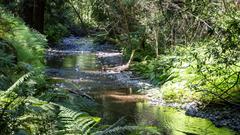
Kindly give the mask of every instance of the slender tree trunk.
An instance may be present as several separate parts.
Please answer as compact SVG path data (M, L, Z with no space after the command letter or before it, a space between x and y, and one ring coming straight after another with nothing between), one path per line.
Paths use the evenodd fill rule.
M131 42L130 32L129 27L128 21L127 12L121 0L117 0L120 8L122 12L123 16L122 15L123 19L124 23L123 21L124 24L125 34L127 34L127 41L130 46L131 44L130 48L131 46L131 49L133 49Z
M79 19L83 29L84 27L85 29L85 24L81 16L80 15L80 14L77 10L73 4L70 0L67 0L67 1L70 5L76 14L78 18Z
M159 29L160 28L156 27L154 33L155 31L155 49L156 57L160 56L159 55Z
M175 26L176 28L174 21L171 25L171 36L170 34L171 38L171 46L174 46L176 42L176 36L175 38L176 34L176 31ZM184 34L187 36L187 37L189 37L189 33ZM190 38L187 38L187 40L188 39ZM187 44L187 41L186 42Z
M224 8L224 11L228 11L227 5L225 0L222 0Z
M143 33L140 44L140 48L143 50L145 50L145 49L146 35L144 34Z

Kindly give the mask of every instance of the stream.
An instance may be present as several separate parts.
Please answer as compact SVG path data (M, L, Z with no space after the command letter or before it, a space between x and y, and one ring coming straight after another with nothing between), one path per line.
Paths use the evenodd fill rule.
M145 89L149 87L147 83L136 77L129 71L123 72L105 71L104 67L113 67L122 65L124 63L121 51L113 45L107 44L98 44L93 42L93 39L88 38L72 37L74 36L63 39L62 43L55 48L52 48L47 51L47 75L52 78L55 87L59 87L67 89L72 89L76 92L81 92L91 96L85 98L92 98L98 105L97 109L91 113L102 118L102 124L112 124L122 118L124 118L125 125L141 125L156 126L163 134L170 135L233 135L237 133L225 127L220 128L216 128L212 122L206 119L187 116L184 111L167 107L149 105L146 96L137 92L140 89Z

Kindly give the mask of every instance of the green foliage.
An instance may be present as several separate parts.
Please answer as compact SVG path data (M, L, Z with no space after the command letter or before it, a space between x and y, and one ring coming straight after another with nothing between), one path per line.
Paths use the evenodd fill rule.
M145 77L150 79L154 84L158 85L162 85L166 82L171 80L175 77L172 74L171 68L174 66L172 65L173 59L171 58L163 57L159 56L159 59L149 60L144 61L135 65L134 66L134 70L140 74L144 75Z
M201 101L205 103L222 103L235 104L239 103L239 72L240 71L239 66L239 12L231 2L222 3L215 1L189 1L181 2L165 1L165 0L158 3L155 1L143 1L134 4L140 8L136 9L138 14L136 15L131 14L132 12L125 6L125 13L129 16L134 17L140 22L139 29L145 26L145 30L140 37L135 37L137 42L139 40L145 35L146 39L145 45L150 46L152 50L140 48L141 44L135 45L135 42L127 42L134 47L141 50L137 60L143 60L141 62L134 64L133 69L138 73L149 79L155 84L160 85L160 95L157 95L169 102L180 102L182 103L196 101ZM138 30L131 29L127 39L128 41L132 41L133 38L131 34ZM157 57L152 59L154 51L161 54ZM128 27L133 27L129 22ZM145 7L150 7L152 8L145 9ZM149 53L145 54L144 55L144 51ZM148 17L148 19L143 18Z
M28 108L24 105L33 101L30 98L29 100L29 95L31 95L31 93L35 93L38 92L33 89L29 89L34 87L34 86L28 84L33 82L33 80L29 78L34 75L32 74L34 73L29 73L27 74L26 74L20 78L11 86L5 91L1 91L0 100L0 104L1 112L0 110L1 117L0 115L1 122L2 123L0 123L3 130L2 129L1 134L8 134L12 132L16 132L21 124L25 123L24 122L20 120L17 120L21 117L24 117L25 114L27 114L30 108Z
M28 95L31 94L26 94L28 89L27 87L22 88L28 81L30 74L27 74L22 77L12 86L6 91L1 93L0 99L0 103L2 109L0 115L1 122L0 124L3 130L1 130L1 134L7 134L11 132L18 134L18 133L27 134L41 134L45 133L50 134L88 134L91 128L100 121L100 118L90 116L86 113L77 111L73 111L73 110L51 102L46 102L33 97ZM25 90L24 94L19 92L21 89Z
M207 42L198 44L201 46L206 46L207 49L203 50L202 55L195 53L195 57L198 63L196 69L199 80L194 82L195 84L193 85L197 91L203 92L205 98L212 98L210 100L230 102L228 103L233 104L240 101L235 99L236 93L239 93L239 73L240 69L239 62L239 42L238 37L240 33L239 28L240 28L239 23L240 21L238 17L239 11L232 13L223 13L216 17L216 32L222 35L221 36L217 36Z
M0 79L0 89L5 90L11 86L17 79L28 72L35 70L39 70L43 68L44 60L44 48L47 43L45 37L37 32L28 28L20 19L15 17L0 6L0 61L1 68Z
M95 104L91 101L80 96L68 93L65 89L54 89L47 85L47 80L43 73L43 68L44 48L47 43L45 37L37 32L28 28L22 21L21 19L15 17L4 9L0 8L0 54L1 75L0 79L0 128L1 126L0 134L69 134L84 135L101 133L102 134L121 134L138 129L134 126L129 126L121 127L117 125L104 127L95 126L100 122L100 118L91 116L87 113L85 111L91 112L90 108ZM50 24L46 27L46 31L49 37L56 41L61 37L68 33L67 28L60 23L54 26Z
M15 57L17 57L18 63L23 62L31 64L34 66L41 66L43 62L44 47L47 43L45 37L39 33L26 27L24 23L18 18L15 17L11 14L7 12L1 7L0 8L0 38L8 43L12 50L16 51L17 52L12 52L10 53L14 53Z
M92 128L98 123L99 123L101 119L97 117L92 117L85 113L77 112L65 107L61 106L60 107L60 112L57 119L58 120L56 129L57 128L58 130L54 132L57 134L75 134L86 135L90 133L91 129Z
M16 64L14 64L14 59L15 57L10 53L6 53L5 51L7 47L8 49L8 44L0 40L0 76L1 74L0 79L0 89L7 89L11 84L10 85L11 80L12 79L8 78L8 74L10 71L9 69L16 67Z
M60 23L55 23L57 24L49 24L44 27L46 27L44 32L47 36L48 40L52 43L57 43L61 38L66 36L69 35L69 32L66 26L65 26Z
M190 102L196 100L201 101L206 103L209 102L240 102L235 99L236 93L239 93L239 61L237 55L232 55L235 53L231 53L225 52L220 54L221 57L217 56L219 52L218 48L222 51L221 47L215 47L219 44L215 41L209 40L205 42L201 42L192 46L188 47L184 47L178 46L172 53L168 53L168 55L161 55L157 59L145 61L134 65L134 69L139 73L152 80L156 81L156 84L160 84L161 88L161 92L164 99L169 102ZM232 49L231 52L235 52ZM225 61L220 60L224 59Z
M70 34L69 30L78 31L76 26L82 27L97 26L97 29L104 31L102 35L98 36L101 40L110 39L118 44L123 46L124 53L128 54L134 49L138 50L134 59L139 62L133 65L133 69L139 74L149 79L155 84L160 86L160 95L155 95L169 102L184 102L200 101L204 103L226 103L234 105L239 104L240 100L239 94L240 90L240 83L239 79L240 75L240 42L239 38L240 32L240 13L236 6L231 1L198 1L194 0L176 1L163 0L159 1L155 0L143 0L139 1L135 0L110 0L106 1L98 0L70 0L66 1L62 0L54 1L48 0L46 4L45 25L45 32L50 42L58 42L60 38ZM75 95L69 94L66 90L58 89L51 89L46 86L46 81L41 69L43 66L44 48L47 43L45 37L39 33L26 27L22 20L9 13L0 6L0 119L1 134L19 133L20 134L125 134L137 130L136 134L140 133L144 134L146 131L138 131L139 128L146 129L142 127L130 126L121 127L116 123L106 128L102 127L95 128L95 125L100 122L100 118L92 117L86 113L92 104L90 101ZM150 127L146 132L147 133L157 134L154 129ZM18 2L8 8L19 7L15 9L20 11ZM40 71L36 69L40 67Z
M70 8L66 3L64 0L52 1L48 0L46 3L45 20L44 32L47 36L47 40L48 39L50 43L58 43L58 42L61 38L69 35L69 27L75 22L72 22L72 15L70 11L69 13Z
M24 104L30 101L29 97L39 94L44 91L45 83L44 76L41 72L42 67L43 69L44 46L46 45L46 41L45 37L37 32L32 30L25 26L21 19L15 17L0 6L0 53L1 51L0 58L1 71L0 74L0 94L0 104L1 134L9 134L15 132L22 126L27 123L19 117L24 117L30 110Z

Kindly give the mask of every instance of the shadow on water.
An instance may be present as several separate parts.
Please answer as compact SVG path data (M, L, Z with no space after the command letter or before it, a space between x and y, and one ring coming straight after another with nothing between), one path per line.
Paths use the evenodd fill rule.
M226 128L217 128L209 121L205 119L191 117L185 115L183 111L166 107L154 107L148 104L145 96L137 93L131 86L127 86L123 84L116 79L116 73L108 73L102 70L102 66L110 66L117 65L122 63L122 59L115 49L109 51L109 45L99 45L94 48L93 43L85 39L71 37L71 40L65 39L67 44L71 49L75 47L79 52L67 54L63 51L59 52L56 50L57 55L49 56L47 58L47 66L48 64L47 74L59 83L57 86L72 89L76 89L76 87L71 84L77 85L77 90L86 92L93 97L93 98L99 105L94 115L97 115L103 118L102 124L112 124L117 121L122 117L125 117L126 124L132 124L154 126L158 127L163 133L171 135L193 135L197 134L204 135L230 135L235 133L231 130ZM75 46L71 48L71 42ZM92 49L86 49L89 45ZM89 52L83 53L85 49ZM66 50L69 47L65 47Z

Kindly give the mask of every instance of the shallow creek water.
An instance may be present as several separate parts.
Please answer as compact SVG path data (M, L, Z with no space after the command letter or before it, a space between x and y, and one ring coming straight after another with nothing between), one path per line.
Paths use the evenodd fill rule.
M126 73L108 72L103 69L103 67L111 67L118 66L123 64L122 55L113 45L103 44L105 45L98 45L93 43L91 39L74 37L64 38L61 46L60 44L58 48L49 49L47 53L47 63L48 67L47 72L49 76L56 80L66 80L70 81L79 87L78 91L84 91L94 99L99 105L96 115L102 118L104 124L112 124L124 116L126 124L146 125L159 127L157 128L165 134L174 135L193 135L197 134L204 135L231 135L236 133L229 129L225 128L216 128L209 120L187 116L184 113L184 111L166 107L152 106L148 104L145 96L136 92L137 87L131 83L126 83L127 80L133 76ZM137 79L134 83L140 83ZM60 83L58 86L64 85L64 83ZM70 88L71 90L71 86L64 86Z

